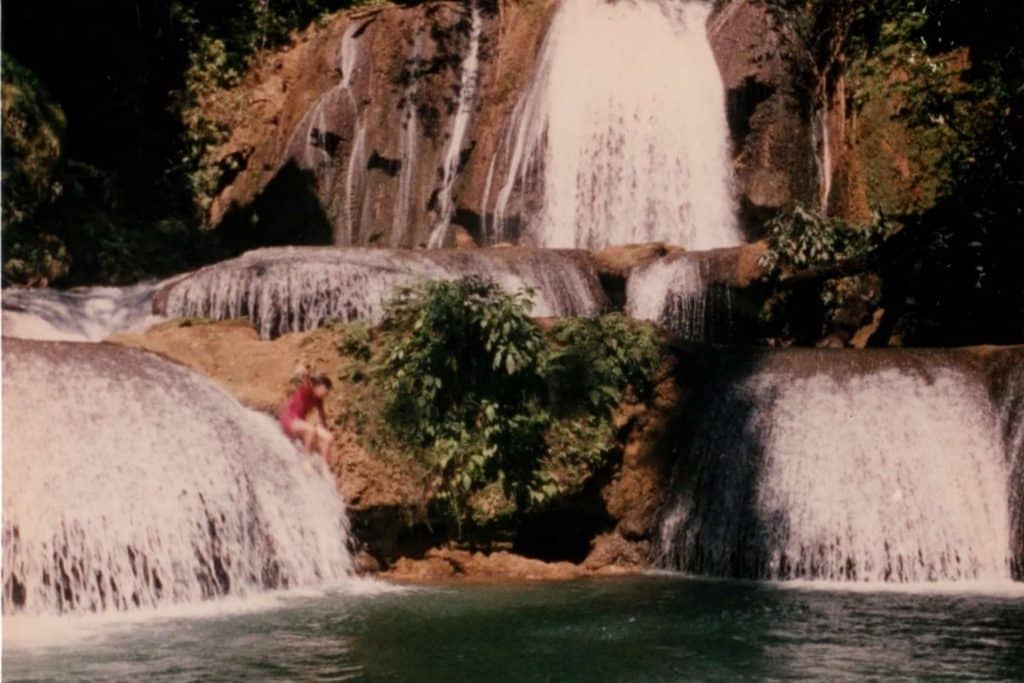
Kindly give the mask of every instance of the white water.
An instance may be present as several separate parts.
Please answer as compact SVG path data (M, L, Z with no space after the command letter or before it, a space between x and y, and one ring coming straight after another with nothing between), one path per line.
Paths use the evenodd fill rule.
M633 318L647 320L660 324L683 340L696 342L723 341L721 330L729 330L731 318L731 289L720 285L708 285L699 259L683 253L666 256L638 266L630 274L627 282L626 311Z
M663 241L698 250L739 244L741 240L735 221L724 89L705 31L710 3L660 0L564 0L549 30L530 85L517 106L500 163L506 167L505 182L496 195L489 238L494 242L509 239L509 225L521 221L528 244L551 247L598 248L614 244ZM542 201L539 210L524 213L524 201Z
M400 132L400 141L399 145L401 165L399 172L399 185L395 200L389 246L395 247L403 246L411 226L411 197L418 156L419 125L417 108L420 62L422 47L422 37L418 32L414 40L412 55L408 61L415 73L410 74L410 82L404 96L404 119Z
M764 359L732 357L721 359L706 399L701 400L688 460L676 473L675 492L665 509L660 530L661 551L665 565L697 573L758 578L872 582L1005 581L1011 579L1009 468L998 418L983 377L965 355L919 352L891 352L884 354L806 351L769 354ZM736 368L754 366L747 374Z
M480 61L479 57L480 41L483 23L480 8L475 0L471 4L471 27L469 47L461 65L459 100L447 147L444 153L442 165L443 172L441 188L438 197L440 219L434 228L429 240L428 246L434 248L445 246L451 220L454 214L453 190L459 168L465 136L468 129L478 87Z
M2 331L5 337L59 341L99 341L119 332L142 330L164 319L153 314L153 298L157 289L170 281L159 283L143 283L126 287L90 287L64 291L48 289L4 288L2 295L3 308Z
M224 319L249 317L265 339L291 331L312 329L330 322L364 320L372 324L382 320L385 302L394 296L396 288L430 280L454 279L472 274L491 279L511 293L530 288L534 290L532 314L539 316L593 315L603 310L606 301L594 271L565 253L515 249L478 250L396 250L349 248L269 248L249 252L238 258L201 269L169 289L164 312L170 316L201 317Z
M833 171L832 166L830 133L829 126L829 108L826 100L818 111L817 120L812 127L812 132L817 126L817 134L813 135L812 144L819 149L817 159L819 182L819 206L822 214L827 215L829 210Z
M243 596L268 589L313 585L347 578L352 573L345 508L330 474L299 454L272 419L244 408L209 381L184 368L146 353L117 346L4 340L3 483L4 542L3 547L4 614L18 611L33 614L119 610L194 602L224 594Z
M336 222L335 243L351 244L355 238L357 227L355 204L362 195L365 185L365 124L362 119L359 105L351 87L359 55L359 39L356 35L364 25L354 21L346 29L342 36L336 64L341 71L341 79L320 96L299 122L287 146L300 168L313 172L316 179L318 197L329 198L325 210ZM335 191L337 177L341 167L328 142L329 137L335 135L333 122L344 105L348 107L355 122L347 165L343 197Z

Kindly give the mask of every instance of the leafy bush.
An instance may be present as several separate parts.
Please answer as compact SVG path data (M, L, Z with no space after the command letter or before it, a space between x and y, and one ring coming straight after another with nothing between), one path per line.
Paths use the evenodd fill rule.
M524 295L508 295L492 282L470 277L452 282L433 282L402 292L388 307L388 326L405 332L390 349L384 365L400 405L395 404L396 418L412 440L424 442L437 437L449 424L474 425L481 408L487 402L501 405L521 403L534 393L542 373L542 335L527 313L528 302Z
M336 326L335 329L339 335L336 344L338 351L359 361L365 362L371 360L372 356L371 337L370 330L361 320Z
M632 386L640 395L647 391L651 378L661 359L662 348L658 334L653 327L640 324L617 312L592 319L576 318L559 321L549 334L556 347L549 358L548 378L554 406L562 412L573 412L581 407L600 413L609 409L621 401L625 389Z
M870 224L852 225L838 218L827 217L797 204L791 212L781 213L767 223L768 239L768 248L760 258L760 265L773 273L782 270L796 270L835 262L867 254L876 248L882 240L893 232L895 226L879 216Z
M557 323L547 338L529 315L529 293L509 294L490 281L471 277L451 282L433 282L403 291L390 305L384 329L384 350L377 375L387 392L386 422L396 437L417 449L437 475L440 489L459 525L473 512L474 500L489 499L487 516L497 510L523 510L544 505L554 497L575 489L606 464L615 446L610 410L631 386L640 395L648 389L662 349L653 330L617 314L590 320L569 320ZM506 503L492 505L496 489Z
M536 403L543 376L543 336L527 314L530 303L526 294L509 295L492 282L470 277L452 282L440 281L405 290L389 306L386 326L396 332L382 365L390 395L386 416L395 431L409 442L427 449L440 475L445 492L458 517L468 497L492 481L500 482L507 496L522 502L527 498L531 472L543 449L543 434L548 419Z

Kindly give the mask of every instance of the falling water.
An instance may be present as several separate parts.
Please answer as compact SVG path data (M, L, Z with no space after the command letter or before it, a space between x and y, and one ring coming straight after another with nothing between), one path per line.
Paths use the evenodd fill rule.
M564 0L547 34L531 84L515 110L513 124L503 145L504 183L496 195L491 241L507 240L510 226L523 223L527 241L537 246L595 248L616 244L663 241L701 250L740 243L734 214L728 132L722 81L704 29L710 8L709 3L660 0ZM537 212L524 213L522 204L542 200Z
M400 246L404 243L410 227L410 216L411 200L418 150L419 127L417 106L420 62L422 47L422 36L417 32L407 70L412 69L415 73L409 73L409 84L404 96L405 112L400 134L400 151L401 167L399 173L399 184L393 216L393 223L390 238L390 246Z
M701 260L688 253L679 253L660 258L639 266L630 273L627 283L626 312L632 317L658 323L683 340L695 342L729 342L732 321L731 290L726 284L708 282Z
M383 318L385 302L394 296L396 288L430 280L453 279L471 274L491 279L509 292L533 289L533 314L539 316L595 315L605 307L605 298L591 264L571 252L512 249L476 250L400 250L347 248L270 248L251 251L238 258L204 268L160 293L156 307L168 315L227 319L249 317L265 339L288 332L312 329L333 321L346 322L359 319L375 324Z
M330 198L325 208L329 216L341 216L343 220L336 229L335 242L349 244L354 241L356 232L355 207L356 199L361 197L365 182L365 127L357 100L351 88L353 75L357 66L359 40L358 35L365 25L354 21L346 29L342 36L337 62L342 74L340 80L320 96L298 123L288 144L292 156L301 168L312 171L316 177L318 196ZM345 192L343 198L335 192L335 184L340 166L335 156L341 138L331 130L341 111L347 106L355 122L352 142L346 167Z
M3 482L3 611L35 614L132 609L339 580L352 574L345 508L329 473L305 460L269 417L247 410L208 381L185 368L140 351L112 345L8 340L4 341Z
M855 581L1009 580L1012 558L1009 499L1010 469L998 417L979 358L967 351L905 351L835 352L805 350L743 355L740 351L716 356L705 395L697 400L687 455L677 468L672 497L665 508L659 535L664 564L672 567L705 574L779 579L802 578ZM1012 362L1024 365L1024 355L1018 348Z
M812 126L812 131L817 129L811 144L819 149L819 154L817 159L819 182L819 204L822 215L828 215L832 181L832 170L831 147L829 124L829 110L827 101L822 104L817 115L816 126Z
M99 341L119 332L142 329L163 320L153 314L153 301L155 292L170 281L139 284L127 287L91 287L62 291L49 289L5 288L2 295L3 309L3 336L10 337L58 341Z
M428 246L435 248L444 246L451 220L454 213L453 188L459 169L463 144L469 124L478 86L480 60L479 56L480 40L483 22L478 4L474 0L471 4L471 27L469 47L462 63L458 107L453 121L451 133L443 159L443 172L441 189L438 195L440 218L431 235Z

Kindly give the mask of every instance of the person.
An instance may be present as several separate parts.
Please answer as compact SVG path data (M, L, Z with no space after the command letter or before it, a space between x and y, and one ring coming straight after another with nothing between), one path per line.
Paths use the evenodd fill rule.
M314 446L326 462L333 437L327 426L327 421L323 403L324 399L332 388L332 381L324 375L311 376L305 368L300 366L297 373L300 379L298 386L284 404L280 412L280 422L285 434L294 439L301 439L306 453L312 453ZM315 407L321 425L316 425L307 417Z

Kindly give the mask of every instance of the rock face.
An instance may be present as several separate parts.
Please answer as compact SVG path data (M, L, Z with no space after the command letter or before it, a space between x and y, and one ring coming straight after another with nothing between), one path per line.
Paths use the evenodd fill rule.
M709 21L709 35L727 91L727 108L734 149L734 163L740 203L741 223L749 235L757 235L760 224L777 210L799 201L810 206L818 205L819 180L809 98L798 86L795 55L800 54L762 0L731 0L720 5Z
M406 247L426 244L442 213L451 212L452 223L475 235L477 219L469 208L477 204L484 178L472 162L490 154L501 126L531 70L531 60L553 1L509 5L498 14L490 4L431 2L407 8L390 7L379 11L341 15L322 29L311 29L290 48L265 58L231 97L242 105L227 122L232 136L215 154L214 163L233 158L243 168L215 200L208 219L242 244L310 242ZM448 161L455 167L474 166L452 182ZM458 113L468 116L468 133L455 127Z
M503 185L504 163L493 164L515 108L528 84L558 0L539 0L527 3L463 3L435 2L339 15L321 28L311 28L288 48L264 56L236 89L225 94L223 101L232 103L209 115L231 131L229 139L207 160L208 165L239 170L226 174L207 218L238 248L258 245L307 243L401 247L485 244L486 194ZM760 223L773 212L798 200L812 205L820 195L810 104L799 93L791 54L797 54L762 0L733 0L720 6L709 20L708 33L724 80L742 225L749 235L758 235ZM449 221L449 231L434 230Z

